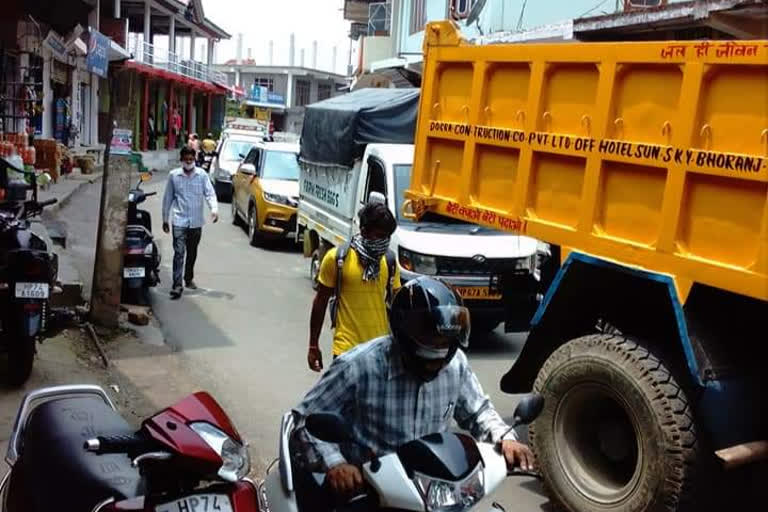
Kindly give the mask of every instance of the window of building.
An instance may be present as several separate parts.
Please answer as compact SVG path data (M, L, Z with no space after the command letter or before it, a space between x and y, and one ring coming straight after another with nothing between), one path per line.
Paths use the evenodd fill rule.
M462 19L467 18L472 8L477 1L478 0L451 0L451 7L452 11L457 17Z
M310 103L310 82L306 80L296 80L295 95L295 100L294 105L298 107L299 106L304 106Z
M413 0L411 5L410 28L410 32L411 34L419 32L424 29L426 22L426 17L425 0Z
M318 84L318 101L321 101L330 98L332 89L330 84Z
M273 78L261 77L256 77L254 80L254 85L258 87L266 87L269 92L274 92L274 82Z

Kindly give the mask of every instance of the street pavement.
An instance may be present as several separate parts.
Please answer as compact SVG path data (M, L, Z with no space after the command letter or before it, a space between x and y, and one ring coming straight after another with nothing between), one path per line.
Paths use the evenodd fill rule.
M146 191L158 190L158 196L149 197L143 207L152 213L154 230L162 251L162 284L152 291L153 307L167 344L180 354L185 369L192 380L219 400L250 444L257 476L261 476L277 452L279 422L282 414L296 404L319 376L307 368L306 355L310 309L313 293L308 276L308 262L292 242L273 243L259 249L249 246L245 232L232 224L229 203L220 204L220 222L204 228L195 275L198 291L186 290L180 300L170 301L172 250L171 236L161 232L161 200L167 174L158 174L145 187ZM524 336L495 333L486 339L473 339L468 353L470 361L482 384L503 416L510 417L519 397L502 394L497 383L520 352ZM509 511L549 510L541 485L533 479L515 477L508 480L503 489L493 497ZM326 324L320 341L326 365L330 364L331 329ZM91 217L84 211L80 211L83 217Z

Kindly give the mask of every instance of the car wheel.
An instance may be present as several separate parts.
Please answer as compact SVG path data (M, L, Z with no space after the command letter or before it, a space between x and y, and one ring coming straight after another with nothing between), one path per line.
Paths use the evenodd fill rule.
M237 208L236 203L234 199L234 193L231 202L231 208L232 224L236 226L241 226L242 224Z
M252 246L256 247L260 245L260 236L258 228L258 217L257 212L255 206L252 205L249 209L248 220L248 231L249 241Z

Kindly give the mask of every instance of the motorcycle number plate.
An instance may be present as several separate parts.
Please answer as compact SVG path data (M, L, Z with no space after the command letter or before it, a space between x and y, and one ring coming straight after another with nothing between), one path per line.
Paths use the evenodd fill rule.
M234 512L228 496L221 494L198 494L196 495L187 497L156 506L154 512Z
M124 269L124 278L141 278L145 277L145 267L128 267Z
M19 298L34 299L48 299L50 290L49 284L36 282L35 283L25 282L17 282L15 286L15 297Z

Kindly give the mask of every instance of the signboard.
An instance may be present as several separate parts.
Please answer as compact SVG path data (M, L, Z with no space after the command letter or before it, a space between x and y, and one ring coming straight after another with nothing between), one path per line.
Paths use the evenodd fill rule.
M285 99L283 95L278 93L270 92L268 92L267 102L270 103L283 105L285 103Z
M50 30L43 42L52 52L53 57L58 60L67 63L66 48L63 38L53 30Z
M255 119L262 121L269 122L271 118L271 109L258 107L254 109L254 115Z
M118 129L114 129L110 146L110 153L113 154L129 155L132 151L132 130L124 129Z
M86 67L89 71L106 79L108 64L108 49L110 45L110 40L106 36L95 30L91 30L89 39L88 52L86 59Z

